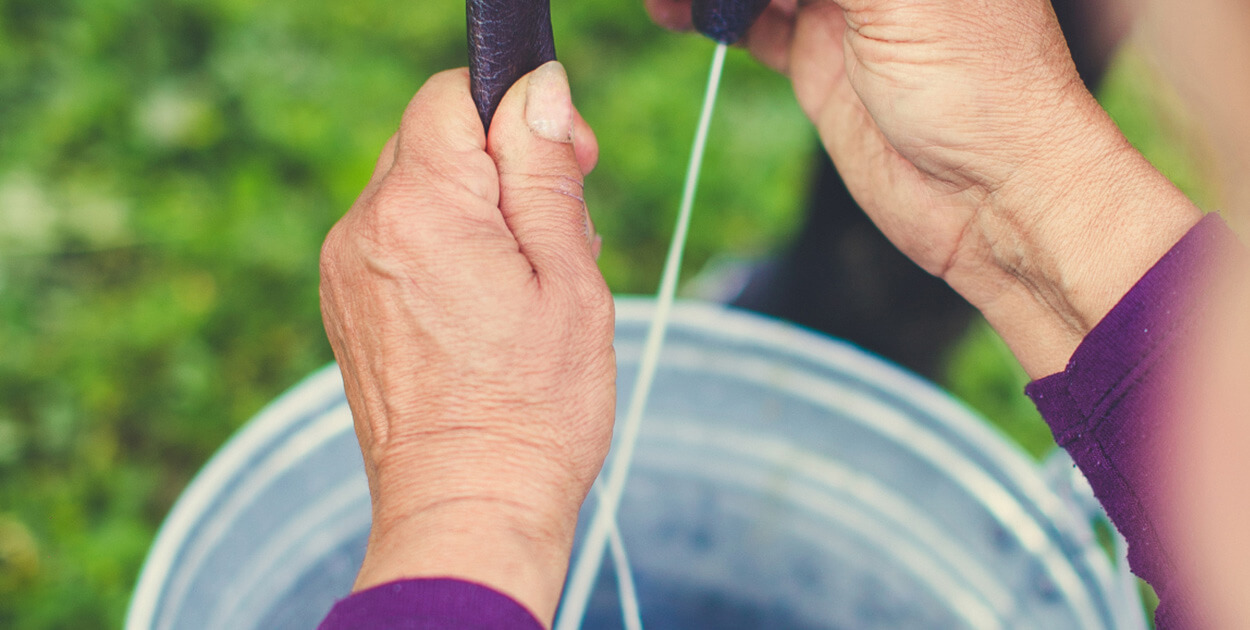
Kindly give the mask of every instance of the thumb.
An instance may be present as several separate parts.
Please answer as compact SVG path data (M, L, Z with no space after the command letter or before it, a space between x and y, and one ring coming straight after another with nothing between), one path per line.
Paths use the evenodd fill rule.
M521 249L539 276L583 272L595 267L593 254L594 238L584 199L583 174L574 145L574 127L577 119L564 67L552 60L519 80L503 98L490 126L487 149L498 166L500 189L500 210Z

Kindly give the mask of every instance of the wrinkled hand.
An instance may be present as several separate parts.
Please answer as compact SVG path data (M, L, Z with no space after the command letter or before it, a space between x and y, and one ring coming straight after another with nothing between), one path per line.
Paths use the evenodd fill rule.
M327 332L340 366L366 466L373 503L373 526L357 590L403 577L450 576L482 582L511 595L549 623L561 588L578 511L609 447L615 405L612 298L595 263L598 245L582 197L583 178L598 157L594 136L573 108L563 68L554 61L522 79L503 99L486 139L470 96L467 70L450 71L432 77L407 108L398 134L386 145L371 182L345 217L330 232L322 252L322 309Z
M911 0L775 0L746 38L745 45L766 64L790 76L802 111L816 124L821 137L855 196L901 249L929 271L942 276L955 262L962 237L992 194L1037 156L1040 144L1076 133L1088 111L1097 109L1082 88L1047 0L1013 0L979 8L976 0L915 1ZM674 0L647 0L652 16L673 27L686 28L689 17Z
M789 76L802 109L811 120L853 195L887 237L924 269L943 278L984 312L1035 377L1058 370L1084 335L1150 265L1200 217L1196 209L1131 148L1080 81L1048 0L775 0L747 35L745 45L762 61ZM646 0L651 15L661 24L680 30L689 27L689 0Z

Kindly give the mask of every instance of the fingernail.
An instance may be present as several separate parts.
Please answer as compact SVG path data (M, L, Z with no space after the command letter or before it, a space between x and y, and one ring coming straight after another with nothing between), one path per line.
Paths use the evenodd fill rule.
M551 61L541 66L530 75L526 98L526 116L528 126L535 135L554 142L569 143L573 142L573 131L574 111L571 94L565 69L558 61Z

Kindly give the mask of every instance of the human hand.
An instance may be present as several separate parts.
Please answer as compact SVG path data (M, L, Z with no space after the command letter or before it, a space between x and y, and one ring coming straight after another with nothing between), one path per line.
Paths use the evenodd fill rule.
M1130 146L1080 82L1048 0L914 2L899 0L775 0L746 36L745 44L760 60L789 76L802 109L813 122L852 194L889 239L923 268L943 278L986 314L1034 377L1060 370L1079 342L1124 293L1200 217L1199 212ZM649 12L661 24L682 30L690 26L690 0L646 0Z
M373 504L373 526L356 590L407 577L458 577L492 586L526 605L538 618L550 624L563 583L578 510L602 464L610 442L615 403L612 298L595 263L598 245L582 197L583 179L598 157L594 136L574 110L563 68L553 61L520 80L502 100L487 138L471 98L467 70L448 71L432 77L409 104L398 132L383 151L372 179L353 207L331 231L322 250L322 310L328 336L340 366L368 476Z

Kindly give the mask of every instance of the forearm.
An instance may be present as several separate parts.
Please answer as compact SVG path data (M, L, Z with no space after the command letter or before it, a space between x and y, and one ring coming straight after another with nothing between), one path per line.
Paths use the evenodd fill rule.
M409 578L454 578L483 585L511 597L544 625L551 625L563 586L579 510L589 488L590 471L575 473L560 465L553 466L548 452L541 445L525 445L483 434L470 441L461 439L463 430L426 431L399 450L375 452L371 483L373 497L372 524L364 561L353 589L357 592L397 580ZM512 414L511 419L521 423L524 417Z

